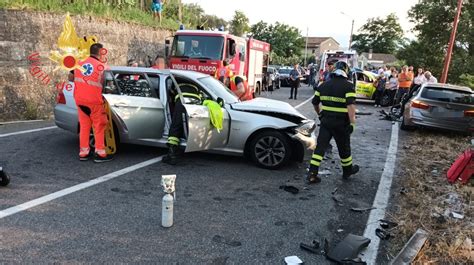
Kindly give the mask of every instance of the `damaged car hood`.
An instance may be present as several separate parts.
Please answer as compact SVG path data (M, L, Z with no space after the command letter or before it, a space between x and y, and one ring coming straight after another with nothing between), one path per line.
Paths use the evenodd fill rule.
M276 117L291 121L297 123L307 119L306 117L299 112L292 106L286 102L264 98L256 98L251 100L235 103L231 105L232 109L240 111L244 111L249 112Z

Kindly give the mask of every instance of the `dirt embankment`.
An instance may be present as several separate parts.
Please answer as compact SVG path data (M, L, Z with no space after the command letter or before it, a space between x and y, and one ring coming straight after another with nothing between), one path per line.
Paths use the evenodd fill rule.
M395 189L396 202L389 216L399 224L392 232L394 236L389 242L389 256L395 256L416 230L420 227L429 233L429 238L422 250L417 257L415 264L474 264L474 253L472 249L474 226L472 215L473 209L473 192L472 179L470 184L464 185L457 183L452 185L447 182L446 173L450 166L459 155L470 146L471 137L461 136L452 134L448 135L436 132L416 131L407 136L405 141L400 143L399 149L402 155L399 164L400 173L396 176L399 192Z

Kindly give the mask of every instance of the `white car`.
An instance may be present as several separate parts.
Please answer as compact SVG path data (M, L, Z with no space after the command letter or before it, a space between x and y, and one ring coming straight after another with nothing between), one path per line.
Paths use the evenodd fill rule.
M183 102L187 112L185 134L188 136L180 141L186 152L209 150L213 152L246 156L250 158L259 166L271 169L279 168L292 160L302 161L305 154L311 152L310 147L314 146L314 139L310 136L315 127L314 121L308 119L287 103L270 99L260 98L242 102L220 82L208 75L192 71L168 70L158 70L149 68L127 67L112 67L110 71L105 71L104 96L111 107L115 134L122 143L140 144L161 147L166 147L174 100L174 96L171 91L175 91L177 87L188 84L198 87L203 97L221 103L224 114L223 129L219 132L211 125L208 108L202 105ZM54 111L57 126L77 134L79 130L77 111L73 96L73 87L67 91L65 87L58 97L58 101Z

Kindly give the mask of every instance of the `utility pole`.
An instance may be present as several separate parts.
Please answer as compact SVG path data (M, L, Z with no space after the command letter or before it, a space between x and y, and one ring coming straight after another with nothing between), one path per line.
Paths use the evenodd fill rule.
M353 33L354 23L354 18L353 18L345 13L341 11L340 13L346 16L352 20L352 23L350 36L349 41L348 50L351 50L352 44Z
M353 33L354 23L354 19L352 19L352 23L350 37L348 49L350 52L352 45L351 47L352 43Z
M462 0L458 0L457 9L453 24L453 29L452 29L450 38L448 46L447 53L445 58L444 65L442 73L440 80L440 83L446 83L449 70L450 60L451 62L451 57L455 39L457 28L462 7Z
M308 42L308 32L309 28L307 27L306 41L305 48L304 64L303 66L306 67L307 58Z

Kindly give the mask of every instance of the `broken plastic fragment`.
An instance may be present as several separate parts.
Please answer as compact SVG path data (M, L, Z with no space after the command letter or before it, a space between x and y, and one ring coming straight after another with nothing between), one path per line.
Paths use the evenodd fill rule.
M295 256L287 256L289 257L285 257L285 259L284 259L286 263L286 264L290 265L303 264L303 262L299 257Z
M295 194L299 193L299 189L293 186L289 185L283 185L279 187L279 188L284 190L293 194Z
M353 260L357 258L360 251L365 248L370 244L371 240L362 236L352 235L354 234L349 234L333 248L328 251L327 258L330 260L341 263Z

